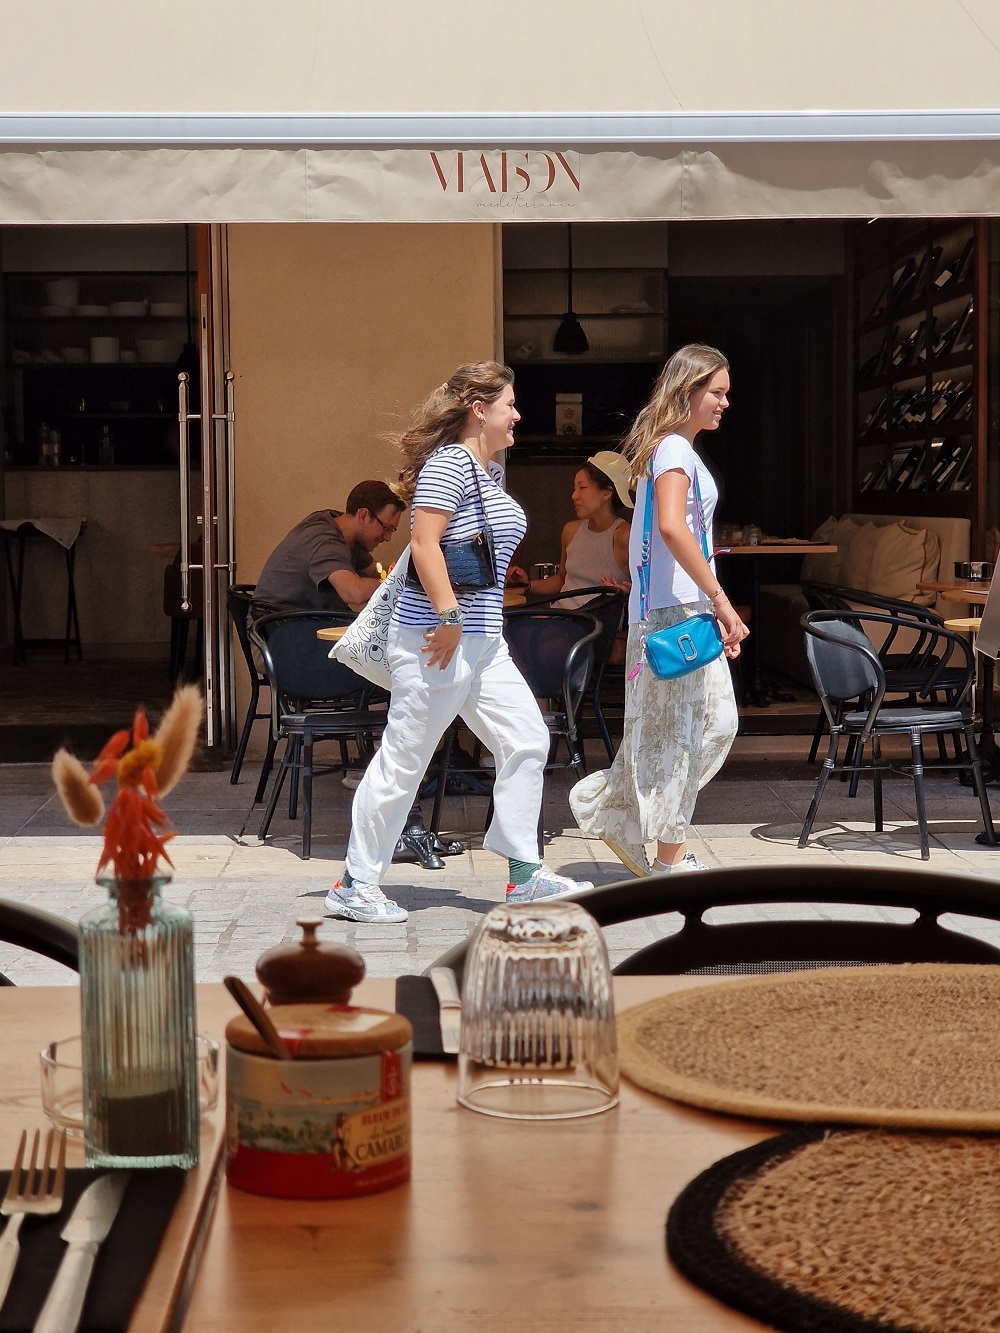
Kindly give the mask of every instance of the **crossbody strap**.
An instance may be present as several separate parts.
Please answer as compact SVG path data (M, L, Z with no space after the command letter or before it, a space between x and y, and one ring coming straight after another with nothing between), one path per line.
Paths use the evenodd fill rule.
M650 561L654 480L652 474L652 459L647 482L641 550L641 562L637 569L640 594L640 620L645 622L648 618ZM696 462L692 479L695 507L695 519L700 531L702 548L706 561L710 561L710 557L698 479Z

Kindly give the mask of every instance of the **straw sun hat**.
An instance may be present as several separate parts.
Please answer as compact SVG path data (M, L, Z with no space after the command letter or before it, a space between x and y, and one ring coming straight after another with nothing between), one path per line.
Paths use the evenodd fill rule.
M634 508L634 503L630 493L630 478L628 465L623 455L613 451L603 450L588 458L587 462L601 471L611 480L621 502L629 508Z

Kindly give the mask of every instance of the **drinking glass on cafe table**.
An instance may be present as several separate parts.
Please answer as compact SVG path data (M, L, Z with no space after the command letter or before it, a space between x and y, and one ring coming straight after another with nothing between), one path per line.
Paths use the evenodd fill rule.
M618 1103L618 1064L611 970L604 938L595 920L577 903L542 903L494 907L485 917L470 946L465 967L459 1059L458 1100L464 1107L499 1117L535 1120L579 1117L605 1111Z

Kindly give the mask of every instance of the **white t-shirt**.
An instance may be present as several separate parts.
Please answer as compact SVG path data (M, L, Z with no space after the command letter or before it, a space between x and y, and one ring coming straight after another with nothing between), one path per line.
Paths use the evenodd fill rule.
M718 489L712 475L689 442L680 434L667 435L658 445L651 460L654 480L667 471L680 469L691 479L697 471L701 502L701 525L697 522L693 485L689 485L686 514L687 523L697 542L702 546L702 525L707 534L708 550L712 550L712 521L718 498ZM649 610L707 601L705 595L673 557L659 534L655 489L652 506ZM641 564L644 511L649 477L642 477L637 484L634 515L630 533L629 562L633 580L629 603L629 623L640 623L640 591L637 570ZM715 572L714 558L708 561Z

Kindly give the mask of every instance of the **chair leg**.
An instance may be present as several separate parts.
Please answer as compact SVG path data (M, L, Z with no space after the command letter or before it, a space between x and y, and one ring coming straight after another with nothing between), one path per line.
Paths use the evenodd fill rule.
M595 691L592 702L597 726L608 755L609 763L613 763L615 758L615 751L600 701L599 693Z
M831 733L828 752L817 780L817 785L799 836L798 847L802 849L806 846L822 797L826 784L834 770L839 746L839 732L835 731Z
M820 742L823 734L826 719L824 710L821 706L817 719L812 741L807 760L808 764L813 764L816 759Z
M998 840L992 817L985 781L974 735L974 725L970 722L963 730L971 768L973 784L980 802L984 825L984 832L976 837L985 845L996 845Z
M292 752L291 744L286 744L281 763L278 770L270 797L267 804L258 835L262 840L266 837L288 769Z
M872 735L873 779L874 789L873 793L875 828L876 832L883 832L884 828L883 809L883 800L880 741L878 735Z
M289 804L288 813L290 821L298 817L299 767L301 756L301 737L296 736L288 740L293 752L291 778L289 786Z
M912 770L920 840L921 860L929 860L930 855L923 780L924 776L924 760L921 736L918 731L911 731L910 736Z
M311 859L311 828L313 761L313 738L308 729L302 739L301 750L302 798L303 809L302 822L302 860Z
M266 752L254 799L255 804L262 800L273 765L277 742L273 734L269 734Z
M437 787L435 793L430 826L430 831L436 838L439 833L442 814L443 801L447 783L452 749L456 738L459 723L457 718L446 731L441 742L441 750L437 776Z
M848 794L850 798L855 798L857 794L864 752L864 743L859 736L855 738L855 744L853 756L853 763Z
M255 679L252 683L250 702L235 757L230 779L231 784L237 783L253 725L256 717L260 685Z

